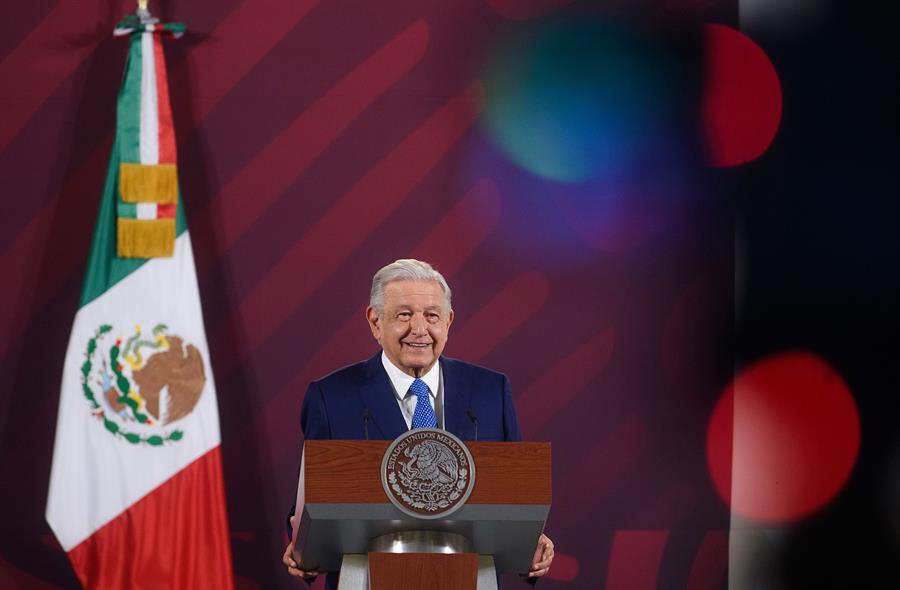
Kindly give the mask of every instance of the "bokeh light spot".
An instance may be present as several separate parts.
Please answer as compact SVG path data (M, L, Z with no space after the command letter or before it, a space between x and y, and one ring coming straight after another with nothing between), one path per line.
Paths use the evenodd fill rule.
M555 23L507 41L493 52L485 72L487 102L482 121L488 135L513 163L538 176L565 183L581 183L600 178L611 179L621 175L647 151L655 148L663 127L660 120L668 109L665 98L672 82L665 52L635 32L609 23L587 21Z
M709 163L716 167L730 167L754 160L766 151L774 138L779 125L782 111L782 97L780 81L773 65L762 49L744 34L727 26L713 24L705 26L706 64L706 77L702 110L702 119Z
M844 485L856 461L860 442L860 424L856 406L848 386L837 372L821 358L809 352L791 351L764 358L740 371L723 393L712 414L707 437L707 455L710 472L717 491L736 513L748 518L769 523L783 523L812 514L831 500Z
M481 116L479 140L469 152L467 171L472 179L490 175L515 207L504 210L505 243L517 257L529 248L528 257L576 266L602 253L618 253L645 246L680 219L684 203L697 194L697 172L704 168L696 135L697 115L696 44L676 35L640 27L634 23L595 15L577 19L560 17L518 27L489 50L482 68L486 102Z

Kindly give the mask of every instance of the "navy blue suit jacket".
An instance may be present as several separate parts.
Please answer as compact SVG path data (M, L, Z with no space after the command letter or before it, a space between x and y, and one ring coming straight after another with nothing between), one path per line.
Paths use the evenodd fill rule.
M366 426L370 440L393 440L408 429L387 374L382 363L380 351L368 360L342 368L310 384L304 398L301 411L301 426L305 440L360 440L366 438ZM475 425L467 413L471 411L477 419L477 441L520 441L521 437L508 379L503 374L475 365L441 356L440 361L443 381L444 415L445 428L463 440L475 440ZM327 575L326 588L337 588L337 572L332 572ZM363 415L368 410L367 426ZM295 513L292 507L287 519Z
M365 439L364 412L368 410L368 439L392 440L408 429L396 399L391 383L382 363L380 351L369 360L345 367L309 385L303 403L301 413L301 425L305 440L340 439L346 440ZM508 380L502 373L442 356L440 360L443 379L444 427L463 440L475 440L475 425L467 413L471 412L477 419L477 440L482 441L519 441L521 438Z

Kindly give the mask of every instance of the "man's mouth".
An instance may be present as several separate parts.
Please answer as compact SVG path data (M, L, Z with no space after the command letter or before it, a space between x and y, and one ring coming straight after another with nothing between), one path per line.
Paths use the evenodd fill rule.
M427 348L431 346L431 343L421 343L407 342L403 342L404 345L414 348Z

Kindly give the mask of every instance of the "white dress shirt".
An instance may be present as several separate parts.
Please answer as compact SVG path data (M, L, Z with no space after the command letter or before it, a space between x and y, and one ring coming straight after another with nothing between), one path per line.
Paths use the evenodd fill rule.
M384 352L382 352L381 359L394 391L400 409L408 428L410 428L418 397L409 390L415 378L402 371L393 364ZM429 400L435 412L438 428L444 428L443 411L442 373L440 367L440 361L437 361L427 373L419 378L429 387Z

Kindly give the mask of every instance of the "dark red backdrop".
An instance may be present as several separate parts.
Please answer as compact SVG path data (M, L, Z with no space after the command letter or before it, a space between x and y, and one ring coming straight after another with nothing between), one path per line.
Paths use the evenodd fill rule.
M679 189L641 203L619 226L603 218L590 194L570 194L508 161L495 147L485 121L485 59L496 43L546 22L577 21L593 8L588 2L429 1L218 1L150 3L156 14L188 24L189 35L167 46L182 188L196 256L219 399L234 566L239 588L295 587L280 564L284 513L292 498L300 444L299 407L307 381L375 352L362 315L373 270L398 257L427 258L446 274L454 290L456 318L446 353L503 371L512 379L522 428L529 439L553 441L554 501L549 527L560 554L545 588L721 588L726 576L729 511L713 490L705 460L706 421L733 368L735 215L751 172L711 174L703 164L696 134L703 59L696 25L705 21L736 25L735 2L603 2L616 19L651 31L679 74L667 115L675 123L668 147L678 160ZM70 587L75 581L43 518L61 367L112 136L116 93L126 45L110 36L113 25L133 5L114 1L47 0L8 6L0 23L0 176L2 180L0 342L3 396L0 400L1 481L0 581L35 588Z

